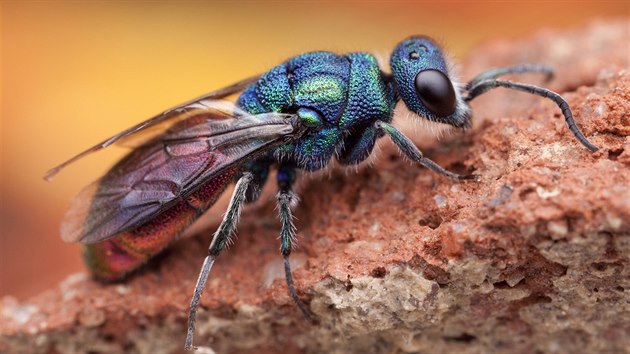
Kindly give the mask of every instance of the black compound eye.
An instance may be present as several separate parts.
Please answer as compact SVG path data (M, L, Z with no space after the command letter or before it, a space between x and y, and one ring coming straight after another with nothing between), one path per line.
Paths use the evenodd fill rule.
M437 116L442 117L448 116L454 113L456 105L456 97L453 85L446 75L437 70L426 70L416 74L414 85L419 98L429 110Z

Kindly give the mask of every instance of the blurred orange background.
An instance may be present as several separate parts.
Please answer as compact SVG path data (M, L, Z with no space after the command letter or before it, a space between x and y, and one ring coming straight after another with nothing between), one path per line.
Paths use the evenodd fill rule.
M0 3L2 27L2 104L0 186L0 295L8 294L24 299L52 286L71 273L83 270L78 245L63 244L59 237L58 226L73 195L108 169L125 151L117 147L94 155L64 170L52 183L43 182L42 176L46 170L99 141L176 104L265 70L293 55L310 50L352 51L365 50L387 53L398 41L412 34L427 34L440 40L459 58L478 42L495 37L516 37L542 27L564 28L577 25L595 17L629 16L629 4L625 1L569 1L417 2L384 3L367 1L346 2L334 1L296 3L280 2L234 2L219 4L196 2L155 2L5 1Z

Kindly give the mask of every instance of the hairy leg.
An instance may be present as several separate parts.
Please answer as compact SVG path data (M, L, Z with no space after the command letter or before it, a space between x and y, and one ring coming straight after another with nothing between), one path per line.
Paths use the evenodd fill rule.
M293 223L293 218L290 207L297 201L296 195L292 192L291 187L295 179L295 168L286 166L280 166L278 173L278 184L280 190L278 194L278 210L281 223L281 236L280 234L281 245L280 249L284 260L285 277L289 291L291 297L303 314L306 320L312 319L310 313L297 295L294 284L290 266L289 257L296 240L296 229Z
M226 246L230 244L232 236L236 228L242 205L244 204L248 187L253 178L251 173L245 172L242 177L238 180L227 210L221 223L214 235L208 251L208 255L204 260L195 288L190 307L187 335L185 345L185 350L193 350L193 340L197 309L211 268L216 258Z
M411 140L404 135L392 125L381 121L376 121L375 126L378 130L387 134L401 151L405 155L413 161L419 163L437 173L456 180L474 180L478 179L478 175L460 175L449 171L443 168L433 161L423 156L422 152L415 145Z

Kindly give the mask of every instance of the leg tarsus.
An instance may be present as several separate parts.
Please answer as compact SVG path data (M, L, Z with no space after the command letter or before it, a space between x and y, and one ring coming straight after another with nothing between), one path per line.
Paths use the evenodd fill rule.
M462 175L451 172L445 169L433 161L423 156L419 162L422 165L428 168L437 173L445 176L455 180L469 180L480 181L480 175L473 174L471 175Z
M196 314L202 293L205 287L208 275L211 269L215 259L215 257L209 255L205 259L198 278L195 289L193 297L191 302L188 323L188 327L185 345L185 350L196 350L196 347L193 346L193 340L195 325L196 318Z
M296 292L291 271L289 258L289 254L285 254L287 255L283 255L284 261L285 278L289 291L290 296L294 302L298 307L302 313L306 321L311 322L312 318L310 311L306 309L305 305L299 298Z

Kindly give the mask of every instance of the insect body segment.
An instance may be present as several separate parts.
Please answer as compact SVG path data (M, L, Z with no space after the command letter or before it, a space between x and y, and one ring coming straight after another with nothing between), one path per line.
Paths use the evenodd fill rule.
M140 226L99 243L86 244L83 253L83 258L94 276L100 279L108 281L116 280L145 263L149 259L163 250L174 241L179 234L204 212L215 203L217 199L225 189L232 181L238 170L235 168L231 168L211 180L190 196L182 199L176 204L165 211L160 218L153 219Z
M297 121L296 116L284 114L264 114L253 117L238 109L239 118L219 119L214 109L224 109L217 104L203 114L194 115L176 124L166 132L133 151L119 162L100 180L84 189L73 202L62 225L61 232L64 240L85 242L84 257L89 268L96 277L103 280L117 280L137 268L170 244L195 220L214 204L223 191L241 172L240 160L258 156L270 149L283 143L285 135L298 131L293 126Z
M62 238L67 241L87 243L84 255L89 268L96 277L107 280L120 279L166 247L191 223L213 204L229 184L236 181L236 186L222 222L213 236L196 285L191 303L185 348L192 349L197 308L210 270L216 258L230 244L243 204L257 199L272 167L277 167L278 207L280 222L280 250L284 260L285 276L290 295L307 319L310 315L307 307L300 302L294 284L289 260L296 234L290 208L298 199L291 188L299 171L313 171L326 167L333 158L345 165L359 164L370 155L378 139L387 136L410 160L454 180L476 179L476 175L461 175L448 171L423 155L413 142L391 124L395 105L401 100L410 111L425 119L461 128L471 126L470 100L497 87L521 91L551 99L561 110L569 129L582 144L592 151L597 150L578 129L568 105L560 95L546 89L527 84L499 80L498 76L528 72L550 73L548 66L524 65L485 71L462 87L454 82L441 49L428 37L409 37L396 47L390 59L391 74L381 70L374 56L367 53L336 54L328 52L313 52L291 58L258 77L247 79L174 108L111 137L49 171L47 179L69 164L90 153L126 139L145 138L144 133L162 126L165 131L149 139L112 168L104 177L82 191L73 203L62 225ZM240 92L236 103L227 103L218 99Z
M410 110L429 120L447 124L457 127L470 127L470 108L458 98L459 94L455 89L449 75L445 59L439 47L430 39L426 37L411 37L398 45L392 54L391 61L392 73L397 90L401 98Z
M312 171L324 168L337 152L344 164L357 164L369 155L377 138L371 126L376 120L391 121L395 102L393 87L391 82L386 82L375 58L367 53L354 53L342 56L327 52L314 52L295 57L263 74L260 80L247 88L237 101L237 105L252 114L256 114L276 110L283 112L296 112L307 129L305 134L299 139L272 152L283 157L283 161L290 161L301 169ZM357 152L357 144L365 151Z

